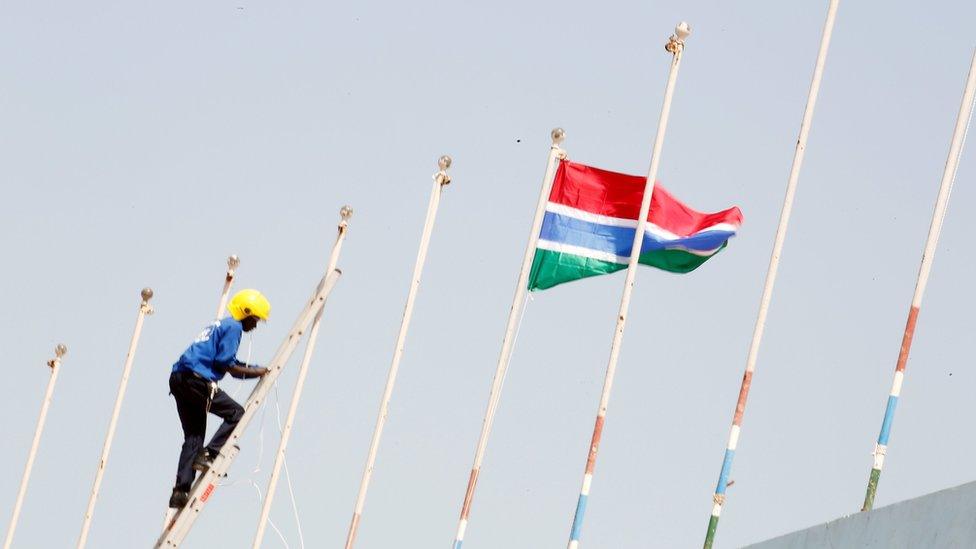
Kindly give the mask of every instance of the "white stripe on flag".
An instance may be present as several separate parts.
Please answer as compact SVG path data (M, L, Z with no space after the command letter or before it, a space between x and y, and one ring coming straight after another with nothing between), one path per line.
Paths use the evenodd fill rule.
M602 261L625 265L629 262L629 257L622 257L611 253L547 240L539 239L537 244L537 248L546 250L556 252L579 256Z
M561 215L596 224L619 227L632 228L636 229L637 225L636 220L606 216L592 213L560 204L549 202L546 207L546 211ZM662 228L649 221L646 225L646 232L666 240L672 240L684 238L708 231L728 231L736 234L738 228L734 225L727 223L719 223L704 228L690 235L683 237ZM707 255L714 252L707 252L699 255Z
M566 254L575 255L597 260L625 265L629 263L629 257L621 256L608 252L542 239L537 240L537 248ZM708 251L692 250L679 245L674 245L670 246L666 246L665 250L679 250L694 255L705 257L715 254L721 248L716 248Z

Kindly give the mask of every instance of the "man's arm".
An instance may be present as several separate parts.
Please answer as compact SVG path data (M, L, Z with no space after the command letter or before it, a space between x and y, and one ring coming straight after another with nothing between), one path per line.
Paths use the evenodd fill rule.
M261 377L268 373L268 369L263 367L247 365L238 361L238 363L230 366L226 369L226 373L238 379L247 379Z

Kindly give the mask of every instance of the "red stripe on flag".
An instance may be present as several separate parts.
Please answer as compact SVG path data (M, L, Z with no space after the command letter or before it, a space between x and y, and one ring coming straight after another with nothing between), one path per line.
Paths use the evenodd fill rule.
M549 201L599 215L636 220L639 216L646 177L622 174L562 160L556 174ZM654 188L648 221L679 236L687 236L719 223L727 223L738 227L742 221L741 211L736 207L713 213L703 213L692 209L675 198L657 182Z

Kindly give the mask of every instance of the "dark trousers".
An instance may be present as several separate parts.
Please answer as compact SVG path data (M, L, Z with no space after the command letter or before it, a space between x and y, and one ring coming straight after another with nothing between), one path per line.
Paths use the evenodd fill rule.
M184 491L189 491L194 480L193 461L203 447L205 437L208 406L209 400L209 413L216 415L224 420L206 447L212 457L220 451L244 413L243 407L218 388L211 398L211 383L188 372L173 372L169 379L170 391L176 401L177 409L184 434L184 440L178 463L175 488Z

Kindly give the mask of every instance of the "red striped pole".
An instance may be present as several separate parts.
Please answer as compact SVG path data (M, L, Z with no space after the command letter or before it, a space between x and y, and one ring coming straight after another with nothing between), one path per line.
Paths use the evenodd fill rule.
M424 226L401 323L394 349L391 364L371 442L345 544L345 549L352 549L355 543L365 503L366 496L373 471L398 371L400 361L403 355L414 304L417 295L442 192L444 188L451 183L451 177L446 173L452 162L451 157L444 155L438 159L438 170L433 176L433 184Z
M505 376L510 362L520 316L524 304L529 274L534 256L546 206L559 160L566 157L566 152L559 147L565 137L565 132L560 127L551 131L552 142L538 202L515 291L499 358L489 394L489 400L477 446L473 465L469 477L452 549L461 549L469 518L472 503L494 418L500 398Z
M675 86L684 46L684 41L691 32L686 22L678 24L665 49L673 55L668 77L661 114L652 153L650 167L646 182L625 281L601 397L585 468L582 485L575 512L568 545L568 549L575 549L579 547L582 525L600 444L627 317L648 217L652 195L657 174Z
M973 110L973 103L976 96L976 52L974 52L945 167L919 270L916 285L903 336L890 393L888 397L880 434L873 453L874 461L861 511L868 511L872 509L886 453L895 410L898 402L919 312L941 231L950 196Z

